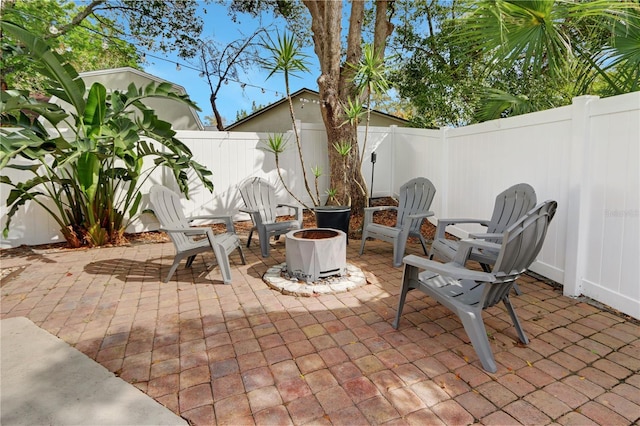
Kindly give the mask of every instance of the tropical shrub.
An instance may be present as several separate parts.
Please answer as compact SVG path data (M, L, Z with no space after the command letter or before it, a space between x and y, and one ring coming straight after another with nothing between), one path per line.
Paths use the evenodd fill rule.
M209 190L213 190L210 171L192 159L192 152L177 139L170 123L160 120L154 111L144 105L143 100L153 97L172 99L196 107L187 96L174 93L169 83L151 84L141 89L131 84L127 90L108 93L103 85L95 82L86 93L84 83L75 70L41 39L15 24L2 20L2 30L23 44L5 49L5 54L29 54L34 58L37 69L49 81L47 93L73 106L67 111L52 102L33 99L26 92L11 90L2 91L0 107L1 129L0 170L6 167L31 173L32 178L15 183L6 175L0 176L0 182L11 187L6 203L9 210L3 235L8 235L12 217L29 201L37 203L56 221L69 246L96 245L121 242L128 223L139 213L142 195L140 188L156 168L164 167L172 172L182 192L188 196L188 182L191 174L195 174Z

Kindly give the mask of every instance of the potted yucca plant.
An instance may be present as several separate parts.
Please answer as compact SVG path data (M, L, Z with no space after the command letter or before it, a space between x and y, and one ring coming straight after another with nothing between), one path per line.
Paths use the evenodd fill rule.
M326 204L322 205L317 182L322 173L317 165L311 169L315 181L314 192L310 183L302 151L302 145L295 117L289 82L291 77L303 72L308 72L307 57L301 50L301 46L292 35L286 33L282 35L278 34L275 40L268 37L262 44L269 54L262 62L262 66L269 71L268 78L277 73L282 73L284 77L285 90L293 127L293 135L302 169L302 177L305 188L313 205L309 207L293 193L281 175L279 167L279 156L286 149L287 142L283 135L270 135L264 146L265 150L275 155L279 177L286 191L298 202L307 209L315 213L317 227L328 227L343 230L348 236L351 208L351 196L348 190L349 186L347 169L350 156L361 154L352 149L351 143L347 141L338 142L328 149L335 149L343 163L343 175L340 188L330 188L326 191L327 199ZM371 94L382 92L388 88L388 82L384 76L384 61L376 56L372 45L365 45L362 62L355 64L347 64L352 68L358 95L355 100L351 100L343 107L346 119L343 125L350 125L357 128L361 118L366 114L366 126L362 155L365 151L370 115ZM362 196L368 197L367 187L361 187ZM363 107L363 99L367 99L367 107Z

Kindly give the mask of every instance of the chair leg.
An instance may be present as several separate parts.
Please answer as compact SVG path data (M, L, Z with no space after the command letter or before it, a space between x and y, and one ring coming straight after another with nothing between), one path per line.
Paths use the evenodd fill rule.
M185 268L190 268L196 256L194 255L188 257L186 263Z
M224 284L231 284L231 271L229 259L224 249L221 245L216 244L214 247L214 251L218 264L220 268L223 279Z
M393 266L398 267L402 265L402 260L404 256L406 248L406 237L403 239L402 235L398 235L393 244Z
M367 239L368 232L364 229L363 228L361 244L359 254L362 255L364 250L365 244L365 243Z
M492 373L497 372L497 367L490 345L480 310L476 311L458 311L457 313L471 342L474 349L477 354L484 369Z
M524 331L520 322L512 305L508 296L502 299L515 327L519 338L522 343L526 345L529 341Z
M262 231L258 228L258 234L262 257L265 258L269 257L270 247L270 241L269 243L270 238L268 232L265 231L267 230Z
M247 242L247 248L251 247L250 246L251 241L254 230L254 228L253 227L250 231Z
M231 271L228 254L223 243L217 241L212 231L208 231L207 235L210 245L214 253L217 263L220 268L224 284L231 284Z
M399 298L399 302L396 317L393 326L397 330L399 326L399 323L406 297L406 295L411 288L410 282L418 280L419 269L413 266L405 264L403 275L403 280L401 292Z
M516 295L521 295L522 293L521 289L520 291L518 284L517 286L517 283L514 283L513 285L513 289Z
M169 282L170 279L177 269L182 258L178 256L176 256L167 276L166 277L164 281L165 283Z
M246 259L240 243L238 243L237 250L241 258L241 261L243 265L246 265Z
M419 239L423 249L425 256L429 255L428 254L427 248L426 245L426 241L425 241L423 236L421 235L419 235Z

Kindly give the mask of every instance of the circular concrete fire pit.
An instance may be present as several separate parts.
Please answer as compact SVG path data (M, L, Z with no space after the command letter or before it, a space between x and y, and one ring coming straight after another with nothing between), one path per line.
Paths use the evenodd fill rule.
M286 236L286 263L275 266L269 269L262 278L271 287L285 294L301 296L311 296L315 294L325 294L343 292L366 284L366 279L363 272L359 268L346 262L346 234L339 230L323 228L290 231Z
M308 282L312 282L335 275L344 275L346 268L346 234L339 230L324 228L295 230L286 233L286 258L289 274L293 277Z

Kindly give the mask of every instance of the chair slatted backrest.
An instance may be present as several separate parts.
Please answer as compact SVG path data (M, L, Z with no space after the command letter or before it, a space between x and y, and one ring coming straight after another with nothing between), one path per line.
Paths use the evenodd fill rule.
M276 221L277 209L277 204L275 187L263 178L258 177L254 177L246 180L240 185L239 190L246 207L251 210L258 211L262 219L263 223L272 223Z
M434 198L436 190L432 182L423 177L413 179L402 185L400 189L396 227L401 228L408 215L423 213L429 210ZM410 232L418 232L422 221L415 221L411 228Z
M187 228L191 226L184 215L178 194L171 190L161 185L154 185L150 190L150 201L153 207L153 210L162 227L169 228ZM193 244L192 238L187 236L181 232L167 232L179 252Z
M502 233L511 225L535 207L537 201L535 191L531 186L525 183L521 183L512 186L501 193L496 197L493 213L486 231L488 233Z
M513 283L535 260L542 248L548 228L557 208L557 202L549 200L536 206L505 231L502 245L492 273L498 279L489 285L485 286L484 307L490 307L502 300L508 293Z

